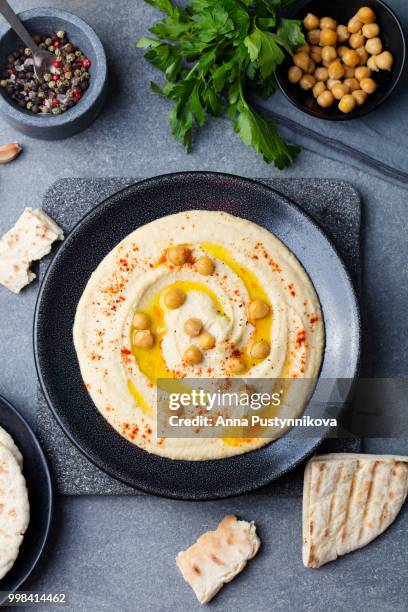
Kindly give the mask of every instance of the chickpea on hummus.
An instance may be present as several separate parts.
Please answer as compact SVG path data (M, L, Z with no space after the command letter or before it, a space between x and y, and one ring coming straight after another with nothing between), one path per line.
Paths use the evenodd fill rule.
M319 301L310 279L295 256L271 233L251 222L222 212L194 210L161 218L134 231L111 251L91 276L78 305L74 327L74 342L84 382L98 410L121 435L147 451L174 459L197 460L221 458L246 452L267 444L271 439L259 438L236 440L232 443L226 439L183 439L157 438L156 414L157 380L162 379L246 377L256 379L281 378L315 378L319 375L324 343L324 329Z

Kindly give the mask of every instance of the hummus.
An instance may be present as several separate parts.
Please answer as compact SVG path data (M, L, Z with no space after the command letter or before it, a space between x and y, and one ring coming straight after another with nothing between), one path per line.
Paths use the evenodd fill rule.
M269 438L157 438L157 380L164 379L241 377L252 379L312 379L318 377L324 346L324 328L319 301L310 279L297 259L274 235L253 223L225 213L195 210L165 217L139 228L129 235L108 254L91 276L78 305L73 332L75 346L83 379L95 405L110 424L125 438L147 451L174 459L196 460L222 458L249 451L264 445L283 431L272 432ZM173 255L174 246L180 250L181 259Z

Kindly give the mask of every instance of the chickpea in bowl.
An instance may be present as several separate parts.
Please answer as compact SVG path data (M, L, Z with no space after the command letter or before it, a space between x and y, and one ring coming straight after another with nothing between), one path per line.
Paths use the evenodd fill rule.
M324 119L339 120L361 116L372 110L388 97L395 87L402 73L405 57L405 42L400 24L390 9L380 0L369 2L369 6L362 6L358 1L352 0L331 6L328 11L327 3L319 0L304 3L297 13L295 8L289 16L302 20L305 41L286 61L278 70L276 74L280 88L293 104L305 112Z
M370 7L363 6L349 20L347 24L338 24L334 18L328 16L320 18L309 12L303 20L307 43L303 44L293 56L294 65L288 70L288 80L292 83L298 83L304 91L311 88L319 106L326 108L336 103L341 113L351 113L355 107L365 104L368 95L373 94L378 87L373 74L381 70L391 70L394 60L391 51L384 50L375 13ZM311 56L312 47L321 47L320 61L316 62ZM313 55L317 58L319 52L315 49Z

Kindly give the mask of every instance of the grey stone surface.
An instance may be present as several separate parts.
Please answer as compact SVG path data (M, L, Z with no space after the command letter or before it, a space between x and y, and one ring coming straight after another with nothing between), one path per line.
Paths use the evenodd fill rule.
M361 204L358 193L352 186L342 181L330 181L326 179L262 179L266 184L293 198L319 223L323 226L334 242L354 278L355 285L359 284L361 272L360 241ZM52 415L40 390L38 395L37 433L50 461L58 493L66 495L91 494L130 494L137 495L141 493L109 477L85 458L66 437ZM135 179L118 178L114 179L63 179L56 182L46 193L42 205L43 209L63 228L65 233L72 229L82 216L113 193L134 182ZM269 493L301 495L303 481L303 465L293 472L279 479L268 488ZM357 452L360 447L360 439L348 438L344 440L327 440L325 452ZM40 276L49 263L49 257L40 264Z
M30 581L29 588L39 590L67 591L70 599L69 611L173 612L202 610L189 586L183 580L176 567L174 559L177 553L192 544L203 531L214 528L227 513L235 513L243 518L255 520L262 542L261 550L238 578L224 587L210 605L210 610L238 612L362 612L367 609L382 612L406 612L408 550L403 544L407 536L408 503L404 508L392 529L367 547L318 570L304 569L301 560L301 497L280 497L258 494L216 502L195 503L164 500L152 497L76 498L75 503L57 500L54 543L41 563L34 579Z
M28 589L65 590L71 595L70 610L92 612L102 610L176 611L198 609L190 590L179 577L173 563L174 554L207 528L215 525L224 512L236 511L247 519L258 518L264 545L262 554L253 561L244 575L224 589L212 607L230 611L294 610L404 612L408 598L408 519L406 506L396 524L371 546L320 570L303 570L300 558L300 497L258 495L212 503L181 503L146 497L70 498L58 500L55 527L49 550L33 579L26 585ZM20 136L0 118L0 138L3 143L19 139L25 151L15 163L0 167L0 233L10 228L25 206L40 206L44 193L57 178L69 176L149 176L186 169L208 169L250 176L278 177L279 173L242 145L225 119L212 120L197 139L193 153L187 157L180 146L172 141L165 122L168 103L147 93L149 80L156 75L132 45L155 18L155 11L140 0L119 0L114 3L103 0L54 0L52 5L72 11L85 18L101 37L108 55L112 81L108 103L100 118L87 130L67 141L46 144ZM373 371L378 376L407 376L408 343L406 318L408 295L407 190L381 179L349 160L307 142L296 164L282 175L286 178L319 176L349 180L362 195L364 218L363 243L363 291L365 297ZM0 288L0 390L34 423L36 386L31 337L32 315L39 284L35 283L18 297ZM393 151L405 169L408 132L405 110L394 97L398 134L392 142ZM406 441L369 442L372 450L407 453ZM377 155L381 158L383 146L382 114L378 111L378 124L369 129L378 131ZM21 0L12 4L22 11L43 4L38 0ZM364 140L367 129L358 119L352 127ZM406 6L404 0L388 0L391 5ZM289 112L283 101L278 110ZM312 126L324 134L319 125Z

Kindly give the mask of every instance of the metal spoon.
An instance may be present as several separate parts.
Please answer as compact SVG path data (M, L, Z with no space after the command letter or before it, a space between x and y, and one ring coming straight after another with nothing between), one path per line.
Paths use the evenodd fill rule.
M45 72L50 72L52 66L56 59L56 56L49 52L38 47L32 37L6 0L0 0L0 12L19 37L32 52L35 75L40 79L41 79Z

